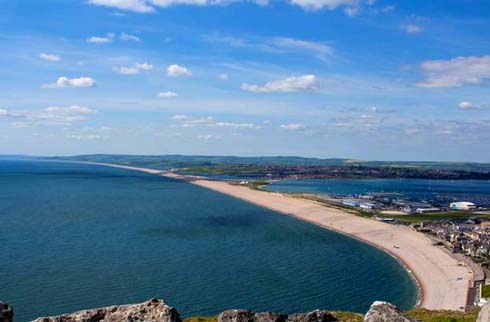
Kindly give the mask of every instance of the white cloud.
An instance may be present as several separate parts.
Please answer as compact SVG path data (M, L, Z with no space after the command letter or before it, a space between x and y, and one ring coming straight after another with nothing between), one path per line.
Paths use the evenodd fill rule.
M199 135L198 134L197 139L202 140L207 140L205 141L214 140L218 140L222 139L222 137L210 134L205 134L207 135Z
M119 66L115 66L114 68L113 66L113 71L124 75L134 75L139 73L140 71L138 68L134 67Z
M98 134L69 134L68 133L67 138L71 139L80 140L78 141L87 140L98 140L103 139L103 136L102 136Z
M9 114L7 110L5 109L0 108L0 118L9 116Z
M255 129L260 127L255 124L251 123L243 123L225 122L216 122L214 126L219 127L229 128L238 129Z
M392 12L396 10L396 6L394 5L389 5L381 9L381 12L385 13L389 13Z
M167 75L171 77L186 76L191 76L192 74L192 72L187 68L183 66L180 66L176 64L171 64L173 65L168 66L167 71Z
M113 67L113 71L121 74L128 75L132 75L139 74L140 71L148 71L153 69L153 65L150 64L146 62L144 63L136 63L134 67L121 66L117 66Z
M344 11L345 14L350 17L358 16L360 13L360 7L347 7L349 8L345 8Z
M123 33L121 33L119 37L120 40L125 41L131 41L140 42L140 38L137 36L129 34Z
M252 84L244 83L241 86L242 90L253 92L260 92L264 93L275 92L290 92L312 90L318 87L318 82L315 75L310 74L297 77L289 77L285 79L272 81L267 83L262 86Z
M168 7L174 5L195 5L199 6L216 5L224 4L228 2L227 0L150 0L152 4L162 7Z
M323 61L326 61L333 56L333 49L329 46L323 43L296 39L284 37L276 37L269 40L270 44L280 49L297 52L307 52L313 55Z
M14 115L10 115L19 120L11 124L17 128L23 128L35 125L40 125L49 126L53 125L58 126L69 126L77 122L86 121L88 116L98 113L95 109L76 105L65 107L53 106L38 110L29 110L19 111Z
M136 12L139 13L150 13L155 11L153 7L148 4L148 1L144 0L89 0L88 2L94 5L103 6Z
M477 104L467 101L463 101L458 104L458 107L463 110L472 110L485 109L490 107L489 105L483 105Z
M220 79L223 80L227 80L229 77L227 73L221 73L219 76Z
M140 13L151 13L156 11L156 7L160 7L164 8L176 5L210 6L223 5L239 2L246 2L246 0L88 0L88 3L95 5L108 7ZM348 7L344 12L348 15L357 15L363 5L374 5L375 1L369 0L287 0L288 3L299 6L305 10L319 10L323 9L334 10L340 7ZM248 2L254 3L260 6L265 6L269 4L270 0L249 0Z
M178 94L174 92L170 91L166 91L168 92L160 92L158 95L158 97L163 98L173 98L178 96Z
M70 87L75 88L92 87L96 85L96 81L90 77L86 77L74 78L71 79L63 76L64 77L59 77L57 81L55 83L51 84L46 84L42 85L42 88L66 88Z
M461 87L465 85L478 85L483 84L484 80L490 79L490 55L478 57L479 56L459 57L448 60L438 60L426 61L421 64L421 70L426 75L426 79L416 85L420 87L429 88L444 88Z
M323 42L317 41L313 41L283 37L272 37L268 38L260 37L255 37L243 38L232 36L224 36L217 34L203 36L205 40L212 43L222 43L235 48L243 48L275 54L280 54L291 53L296 54L298 53L311 55L323 61L328 61L333 55L333 48Z
M153 69L153 65L150 64L146 62L144 63L136 63L136 65L135 65L137 69L145 71L148 71Z
M400 28L404 31L410 34L412 34L421 33L423 30L423 28L419 26L413 24L409 24L407 25L402 25Z
M346 7L346 6L351 8L360 6L362 0L290 0L291 4L297 5L306 10L320 10L325 8L329 10L334 10L340 7Z
M295 123L290 123L288 124L284 124L280 125L280 128L285 130L292 131L299 131L305 129L305 126L303 124Z
M113 33L108 33L105 37L95 36L90 37L86 39L86 42L90 43L101 44L108 43L112 42L115 36L115 34Z
M185 115L175 115L171 117L171 119L176 120L183 120L187 119L187 116Z
M180 126L184 128L198 128L196 127L205 128L228 128L236 130L255 129L259 129L260 127L259 125L252 123L229 122L221 121L217 121L212 117L200 118L190 119L183 115L176 115L171 119L182 121Z
M76 105L74 106L65 107L53 106L49 107L41 110L40 113L36 114L35 118L40 119L44 119L63 123L70 122L81 121L86 120L86 116L94 114L98 111L87 107L83 107Z
M60 56L52 54L41 53L39 57L44 60L53 62L57 62L61 60Z

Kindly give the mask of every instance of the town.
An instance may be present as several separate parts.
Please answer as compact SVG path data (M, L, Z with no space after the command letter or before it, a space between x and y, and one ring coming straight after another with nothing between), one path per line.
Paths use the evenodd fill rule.
M362 195L354 195L347 198L340 196L318 196L322 201L334 206L356 210L359 214L372 217L373 219L396 225L406 225L419 232L426 234L433 242L433 246L441 248L459 261L470 267L474 273L473 279L468 298L468 306L481 306L490 301L490 211L488 207L477 206L475 203L467 201L457 201L443 204L439 201L415 201L401 198L397 193L371 193Z

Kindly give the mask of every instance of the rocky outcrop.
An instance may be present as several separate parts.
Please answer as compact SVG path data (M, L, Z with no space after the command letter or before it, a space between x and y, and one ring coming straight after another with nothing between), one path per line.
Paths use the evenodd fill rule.
M118 322L148 321L161 322L182 322L179 314L177 310L167 305L163 300L156 299L152 299L143 303L126 305L114 306L107 307L90 310L81 311L73 313L50 317L44 317L34 320L34 322Z
M56 316L38 318L32 322L141 322L145 321L158 322L182 322L178 311L172 307L168 306L163 300L155 299L150 300L139 304L132 304L106 307L95 309L87 310ZM258 313L246 310L227 310L218 315L218 322L338 322L337 318L328 311L321 310L317 310L306 313L286 314L282 314L267 312ZM364 317L364 322L415 322L404 315L398 307L386 302L374 302L367 313ZM13 322L13 307L0 301L0 322ZM482 308L477 322L490 322L490 303Z
M399 308L389 303L385 302L375 301L371 306L369 310L365 316L363 321L366 322L415 322L404 315Z
M290 314L289 315L266 312L256 313L252 311L240 310L227 310L218 315L218 322L332 322L339 321L328 311L317 310L307 313Z
M9 305L0 301L0 322L12 322L13 320L14 313L13 308Z
M292 314L288 316L287 321L288 322L333 322L338 320L330 313L331 312L320 310L316 310L311 312L307 313Z

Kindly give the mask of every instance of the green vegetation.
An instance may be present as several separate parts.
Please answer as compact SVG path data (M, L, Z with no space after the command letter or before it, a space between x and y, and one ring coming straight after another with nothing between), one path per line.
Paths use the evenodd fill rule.
M423 322L475 322L477 318L478 314L478 309L473 309L466 312L450 311L431 311L424 309L414 309L405 313L410 317Z
M413 309L404 313L411 318L422 322L472 322L476 321L478 314L478 309L472 309L466 312L450 311L432 311L424 309ZM341 322L363 322L363 315L358 313L337 311L331 313ZM203 317L199 316L197 317L191 317L184 320L184 322L217 322L217 317Z
M138 165L154 165L170 167L182 167L220 165L226 164L231 165L288 165L333 166L356 166L379 167L389 167L419 169L430 169L470 171L490 171L490 163L441 162L391 161L371 161L350 159L334 158L325 159L296 157L292 156L280 157L246 157L224 156L209 156L157 155L151 156L127 155L95 154L93 155L83 155L49 159L79 160L88 161ZM29 156L9 156L7 155L3 157L23 157L27 158Z
M261 172L262 168L258 166L252 165L208 165L206 166L194 166L182 168L181 171L185 173L192 174L199 174L218 175L241 176L251 176L256 175Z
M348 312L340 311L332 312L332 314L341 322L362 322L363 320L363 315L358 313Z
M459 211L461 212L441 212L421 214L407 215L392 215L388 216L396 219L401 222L408 223L418 223L424 221L434 222L435 221L447 221L457 219L468 219L473 217L484 218L490 218L490 214L477 214L469 212Z
M268 185L270 182L266 180L256 180L258 181L253 181L251 184L251 188L256 190L260 190L261 188L262 187Z
M183 322L217 322L217 316L208 317L204 316L198 316L194 317L190 317L183 320Z
M482 292L481 297L484 298L490 298L490 285L482 285Z

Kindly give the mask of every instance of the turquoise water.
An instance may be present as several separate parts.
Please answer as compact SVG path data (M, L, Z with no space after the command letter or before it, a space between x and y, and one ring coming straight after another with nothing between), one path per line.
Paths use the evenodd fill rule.
M318 308L364 312L374 300L387 300L408 309L416 300L416 290L413 282L405 271L392 257L372 247L338 234L187 183L133 171L88 165L26 161L0 161L0 243L2 251L0 270L0 299L14 305L17 321L25 321L41 315L50 315L107 305L138 302L154 297L162 298L175 307L185 316L215 314L225 309L236 308L290 312L306 311Z
M416 179L331 179L327 180L285 180L275 181L264 188L271 191L298 193L332 194L341 195L349 195L384 192L385 193L399 193L402 197L420 200L428 200L439 201L444 203L455 200L463 200L475 202L478 206L490 206L490 181L484 180L438 180Z

